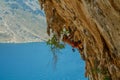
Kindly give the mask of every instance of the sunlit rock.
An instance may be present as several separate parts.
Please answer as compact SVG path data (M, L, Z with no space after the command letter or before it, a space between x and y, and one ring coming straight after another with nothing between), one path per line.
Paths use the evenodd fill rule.
M41 10L37 0L0 0L0 43L16 43L33 42L38 42L45 41L48 37L46 33L46 21L44 12Z

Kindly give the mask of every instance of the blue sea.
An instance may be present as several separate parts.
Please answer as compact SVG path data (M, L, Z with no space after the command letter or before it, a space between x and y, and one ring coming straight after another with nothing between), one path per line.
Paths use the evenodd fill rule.
M39 43L31 43L17 44L11 43L13 44L0 44L0 80L89 80L84 76L85 70L85 63L81 58L79 53L76 49L74 53L72 50L72 46L71 48L69 45L66 45L66 48L57 53L56 52L57 58L58 59L55 60L51 51L49 47L49 46L45 45L47 44L43 42ZM56 61L56 64L55 62Z

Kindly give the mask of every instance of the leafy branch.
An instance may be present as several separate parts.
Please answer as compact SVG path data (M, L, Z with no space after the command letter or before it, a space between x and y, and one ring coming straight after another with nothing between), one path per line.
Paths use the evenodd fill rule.
M65 48L65 46L62 42L61 44L60 42L54 34L53 37L47 41L47 45L49 45L51 49L52 52L55 53L57 53L55 52L61 49Z

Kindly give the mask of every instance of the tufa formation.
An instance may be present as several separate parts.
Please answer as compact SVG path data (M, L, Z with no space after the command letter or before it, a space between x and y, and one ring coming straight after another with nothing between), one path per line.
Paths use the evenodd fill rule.
M91 80L120 80L120 0L39 0L42 9L44 9L46 16L47 22L48 28L47 26L47 31L48 35L52 34L56 35L58 39L63 41L64 42L69 44L74 47L78 49L83 59L85 60L86 64L86 71L85 76L89 78ZM61 31L63 31L64 30L69 31L69 34L67 34L61 35Z

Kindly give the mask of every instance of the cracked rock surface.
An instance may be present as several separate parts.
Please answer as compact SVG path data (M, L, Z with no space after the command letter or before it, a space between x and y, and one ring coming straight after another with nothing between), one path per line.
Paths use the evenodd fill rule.
M47 31L50 36L51 33L56 34L59 40L61 37L61 33L60 33L64 28L71 33L68 33L71 35L64 37L63 36L63 41L73 46L79 50L82 57L85 60L86 64L86 71L85 75L91 80L120 80L120 0L39 0L41 4L41 6L44 10L46 15L48 26Z

